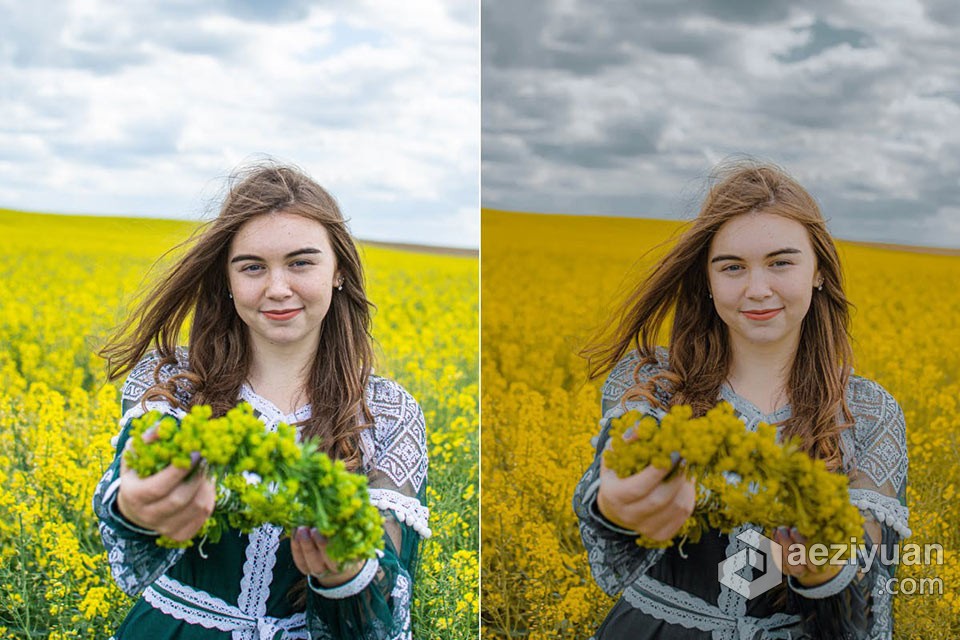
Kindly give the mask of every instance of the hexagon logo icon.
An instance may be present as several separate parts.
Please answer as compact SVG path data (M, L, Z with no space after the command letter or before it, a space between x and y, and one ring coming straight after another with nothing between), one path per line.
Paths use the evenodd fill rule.
M773 557L782 555L782 546L755 530L747 528L735 537L752 547L743 549L718 564L718 578L720 583L746 598L751 599L777 586L782 580L782 572ZM752 581L747 581L739 572L748 566L764 572Z

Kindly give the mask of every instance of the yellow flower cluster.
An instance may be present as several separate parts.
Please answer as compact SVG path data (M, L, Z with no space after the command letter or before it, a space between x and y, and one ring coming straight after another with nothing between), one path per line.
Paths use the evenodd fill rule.
M863 518L849 500L847 476L829 472L822 460L814 459L801 450L796 439L778 444L776 428L761 422L755 432L747 431L728 403L722 402L700 417L694 419L689 405L675 405L659 422L652 416L630 411L611 422L611 448L604 453L605 463L621 477L633 475L651 465L659 469L677 471L697 482L697 502L693 513L676 536L696 543L708 528L717 528L726 533L743 524L750 523L764 527L769 536L777 526L793 526L812 544L844 544L861 538ZM673 540L660 542L640 535L637 543L651 548L672 546ZM677 459L675 468L671 455Z
M275 432L268 432L247 403L242 403L221 417L211 419L212 411L208 405L197 405L181 420L154 410L133 421L130 438L131 446L125 453L126 463L142 477L147 477L171 465L184 469L191 468L191 453L203 461L204 472L216 480L217 506L195 537L204 537L217 543L228 524L246 533L266 523L282 526L289 535L297 526L314 527L331 541L326 550L331 559L339 563L375 557L377 549L382 550L383 520L378 510L369 501L366 476L347 472L343 461L331 461L327 455L317 450L317 442L296 443L296 429L281 422ZM191 546L192 539L181 543L160 535L157 545L174 548ZM156 436L148 441L143 435L153 429Z

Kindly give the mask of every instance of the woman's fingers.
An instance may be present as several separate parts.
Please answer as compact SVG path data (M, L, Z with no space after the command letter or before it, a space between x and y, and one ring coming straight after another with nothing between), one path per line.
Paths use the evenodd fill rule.
M316 534L311 535L311 531L305 527L300 527L291 533L291 549L295 563L301 573L308 574L321 575L336 572L336 566L328 557L325 551L326 541L323 537Z
M131 443L128 439L121 456L120 473L124 478L124 482L129 485L134 485L134 490L144 502L154 502L165 498L187 478L201 462L200 452L194 452L191 456L191 465L185 469L171 465L150 476L142 478L126 465L126 454L131 448ZM144 440L149 442L156 438L155 432L151 437L149 431L143 435Z
M142 478L126 464L126 456L133 442L128 440L121 455L120 468L121 482L118 503L121 513L131 521L178 541L184 541L193 537L212 513L215 505L216 491L214 483L204 472L204 464L198 452L192 453L190 466L185 469L171 465L147 477ZM156 427L151 427L141 437L147 444L158 439Z
M779 527L774 530L773 537L774 541L781 546L781 557L775 559L782 573L796 577L800 577L805 575L810 572L811 568L804 562L798 563L790 561L797 559L794 553L798 549L798 545L805 545L806 539L793 529L786 527ZM806 558L806 553L801 557Z
M193 465L188 470L170 466L153 475L141 478L121 460L121 485L118 497L118 506L125 517L136 524L158 532L176 540L186 540L193 537L213 511L215 503L215 487L213 481L204 474L202 468L198 468L202 463L197 454Z
M204 475L196 472L187 482L183 482L196 468L201 462L200 454L196 451L191 457L192 463L190 467L183 469L170 464L160 471L147 478L150 482L148 491L144 497L149 501L156 501L164 499L184 486L191 485ZM197 489L194 485L192 494Z
M656 540L667 540L673 538L692 513L695 503L696 490L694 482L682 476L677 476L659 486L642 501L635 504L633 508L633 517L643 524L636 530Z
M196 477L178 487L166 500L154 503L144 508L156 524L153 529L176 540L187 540L193 538L212 513L215 506L216 490L213 480L198 472Z
M655 518L657 514L680 512L686 505L681 504L681 499L685 499L685 493L682 497L681 493L686 485L693 485L691 481L680 475L654 485L650 491L643 495L632 499L628 504L628 508L633 517L640 518L648 517Z
M651 465L639 472L625 478L619 478L614 471L602 464L601 471L601 484L606 486L608 497L619 502L629 503L641 500L662 485L664 480L671 470L655 468Z
M677 532L693 511L696 495L695 484L682 474L667 478L671 470L658 469L651 466L627 478L619 478L610 470L602 471L600 491L598 497L598 506L602 514L615 523L659 540L669 539Z

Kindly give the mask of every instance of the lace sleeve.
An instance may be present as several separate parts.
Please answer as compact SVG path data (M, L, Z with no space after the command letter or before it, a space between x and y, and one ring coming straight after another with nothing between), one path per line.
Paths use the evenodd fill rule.
M367 401L375 418L375 426L364 434L365 449L372 450L373 465L369 472L370 499L381 511L385 520L385 549L378 559L367 562L360 574L346 584L332 589L324 589L311 582L311 594L308 600L307 623L312 638L327 640L407 640L411 638L410 609L420 541L430 536L426 503L427 455L424 416L417 402L396 383L378 378L371 381Z
M790 586L800 597L799 602L807 628L825 637L850 638L890 638L892 633L892 603L887 581L894 576L897 564L884 564L883 559L897 559L893 549L910 534L906 494L908 464L904 415L896 400L877 383L859 378L852 382L848 402L855 417L853 450L848 467L851 502L860 509L865 521L865 548L858 556L857 565L851 565L830 581L813 589L805 589L791 579Z
M595 458L579 482L574 493L573 506L579 520L580 532L594 579L607 594L615 595L658 561L663 555L663 549L646 549L637 545L635 533L619 527L604 518L597 508L597 495L600 483L600 461L609 439L610 421L628 411L637 410L660 417L662 412L654 409L646 402L633 400L621 402L625 392L635 385L634 371L638 362L638 355L631 351L610 373L603 387L601 404L604 415L600 422L600 432L595 441ZM652 375L657 367L648 366L639 371L640 379Z
M120 457L128 437L132 421L150 409L156 409L182 417L182 412L174 411L167 403L149 402L146 410L140 403L143 393L153 383L147 384L148 380L152 379L157 357L153 353L138 363L125 382L122 393L122 409L125 416L121 419L122 429L114 440L115 450L114 460L103 475L94 492L93 507L99 521L98 526L102 541L107 552L111 571L117 584L126 593L135 597L180 559L185 550L161 548L154 543L156 533L139 527L126 519L118 510L116 504L120 481Z

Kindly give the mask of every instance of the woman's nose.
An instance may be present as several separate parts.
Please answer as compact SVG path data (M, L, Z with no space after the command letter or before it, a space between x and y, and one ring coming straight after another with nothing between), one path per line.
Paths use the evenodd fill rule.
M747 285L746 296L750 298L761 299L772 295L768 277L761 270L754 270L749 275Z
M268 297L280 299L287 297L292 293L287 279L282 271L274 271L270 276L266 293Z

